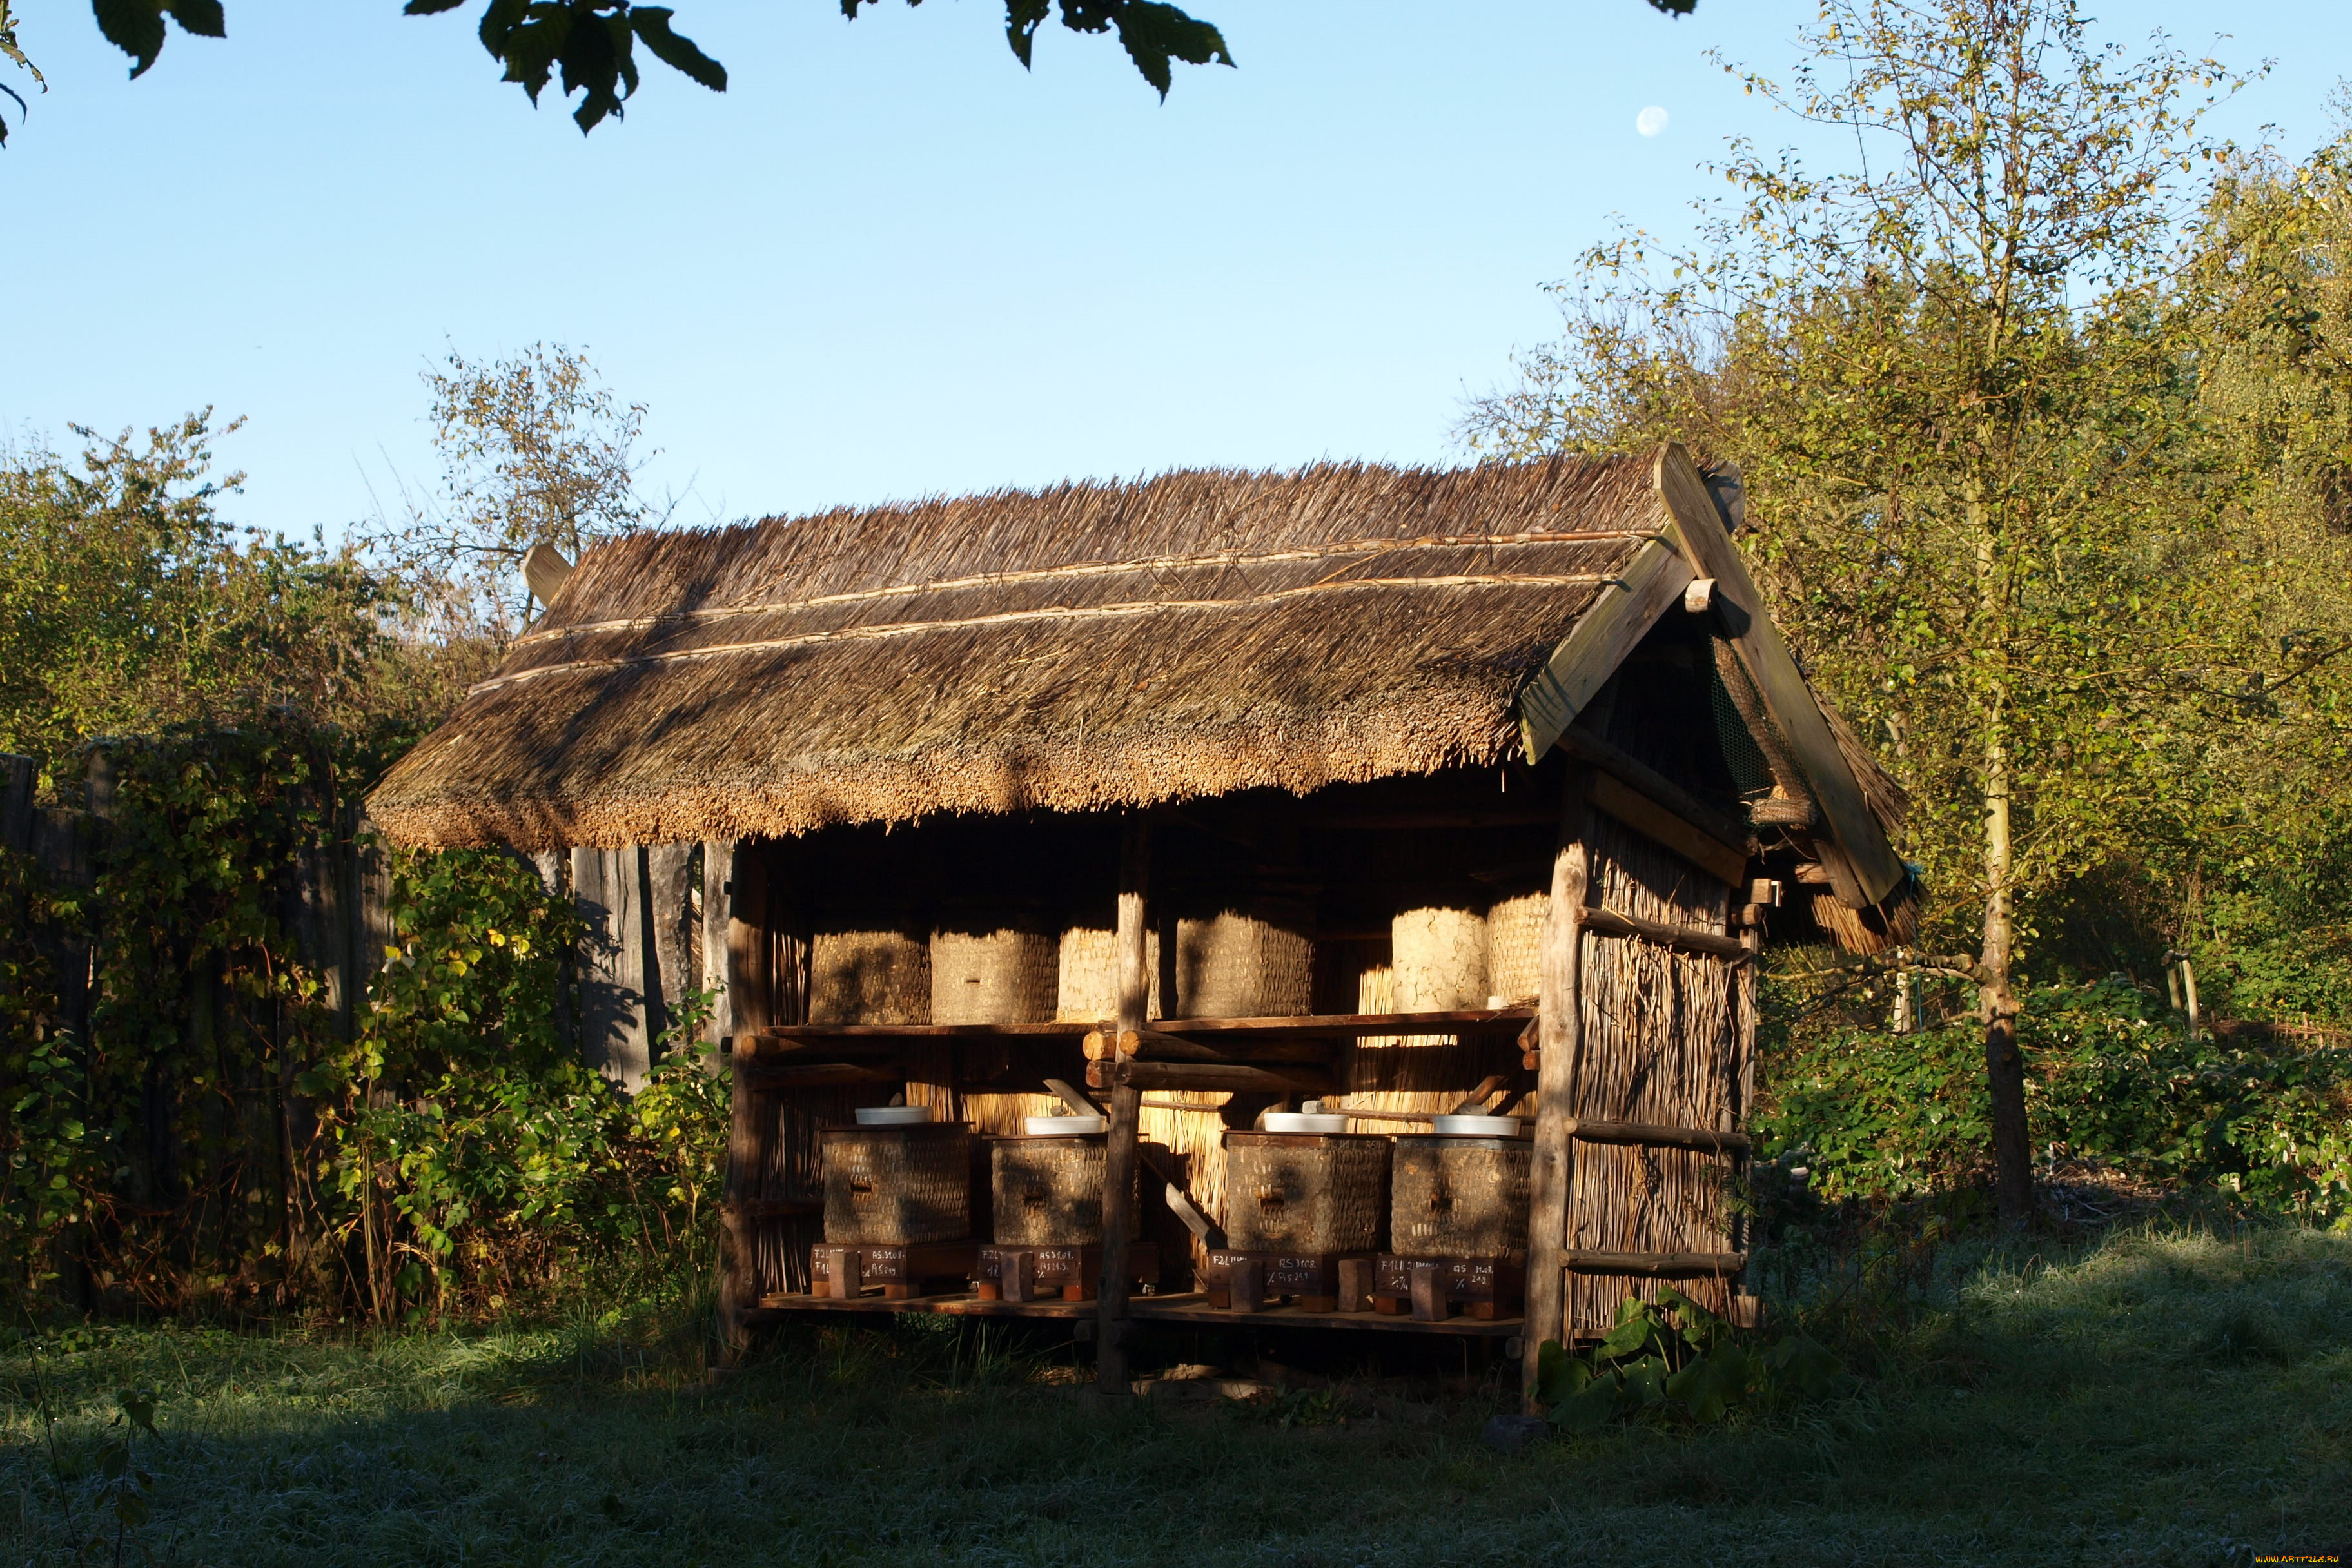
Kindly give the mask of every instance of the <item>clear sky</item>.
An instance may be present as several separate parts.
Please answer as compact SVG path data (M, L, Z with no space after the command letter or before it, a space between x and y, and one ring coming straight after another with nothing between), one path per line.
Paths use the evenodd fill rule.
M1631 0L1200 0L1190 7L1223 26L1241 68L1183 68L1163 106L1112 43L1047 28L1027 75L1004 47L999 0L891 1L846 24L834 0L676 0L679 25L731 70L724 97L653 66L628 117L583 139L553 103L535 112L473 42L474 4L444 17L402 18L396 0L229 0L226 42L177 35L140 82L95 32L85 0L21 0L22 40L52 82L0 153L0 430L69 445L66 425L145 426L205 404L250 420L221 455L251 476L232 513L273 530L335 531L433 470L417 374L446 346L489 357L544 338L584 348L617 392L649 405L650 489L683 494L682 522L1202 464L1278 467L1328 456L1448 462L1462 398L1507 378L1511 350L1548 336L1555 315L1540 289L1617 220L1675 229L1729 134L1799 141L1704 58L1709 47L1779 72L1811 0L1708 0L1679 22ZM2279 68L2227 111L2222 129L2300 153L2329 133L2328 97L2352 58L2352 5L2335 0L2238 5L2112 0L2104 25L2128 43L2162 26L2187 49ZM1648 108L1667 112L1658 135L1636 130Z

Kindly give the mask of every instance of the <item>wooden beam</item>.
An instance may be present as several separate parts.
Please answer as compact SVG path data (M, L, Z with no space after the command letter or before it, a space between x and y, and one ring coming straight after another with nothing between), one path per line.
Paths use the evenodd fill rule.
M1263 1067L1234 1063L1165 1062L1128 1058L1087 1064L1087 1085L1096 1089L1176 1091L1295 1094L1320 1097L1337 1094L1333 1074L1321 1069L1300 1066Z
M1591 890L1589 772L1584 766L1570 766L1564 794L1559 845L1554 862L1539 963L1540 989L1538 1101L1531 1162L1526 1321L1522 1337L1522 1399L1527 1414L1536 1414L1539 1348L1546 1340L1566 1341L1564 1260L1573 1149L1568 1131L1582 1034L1580 976L1581 924Z
M1682 816L1605 773L1594 776L1592 804L1600 811L1670 850L1728 886L1741 882L1749 858L1744 847L1731 847L1685 820Z
M1534 1007L1517 1006L1496 1009L1474 1009L1400 1013L1155 1020L1151 1027L1165 1034L1216 1040L1221 1046L1255 1037L1270 1039L1319 1037L1337 1038L1376 1037L1450 1035L1516 1028L1536 1016Z
M1562 1253L1563 1268L1586 1272L1661 1278L1690 1278L1738 1274L1743 1270L1748 1258L1741 1252L1674 1254L1572 1250ZM1531 1273L1528 1283L1531 1292L1535 1282Z
M1097 1392L1118 1399L1133 1397L1129 1377L1129 1262L1142 1084L1127 1082L1122 1074L1109 1096L1103 1203L1101 1270L1097 1293ZM1147 815L1129 812L1123 828L1117 883L1118 1027L1121 1033L1140 1032L1147 1024L1150 975L1149 942L1151 823ZM1091 1063L1087 1070L1089 1087L1102 1087L1096 1075L1105 1064Z
M845 1063L794 1063L774 1066L749 1060L738 1060L738 1079L758 1089L772 1091L905 1082L903 1074L897 1069Z
M1570 1120L1569 1135L1580 1142L1628 1145L1679 1147L1707 1151L1748 1151L1752 1141L1744 1133L1657 1124L1574 1118Z
M1594 907L1581 912L1584 925L1598 934L1643 940L1675 948L1702 952L1737 962L1747 962L1754 956L1738 938L1627 915L1605 908Z
M1644 542L1633 555L1618 579L1605 585L1517 698L1525 754L1530 763L1539 760L1648 631L1680 597L1694 575L1688 561L1670 542L1657 538Z
M722 1055L741 1065L845 1058L897 1059L910 1042L901 1037L883 1036L821 1037L781 1034L773 1030L735 1035L722 1044Z
M1695 574L1715 577L1717 610L1741 664L1746 668L1806 775L1830 831L1851 863L1856 887L1838 889L1840 899L1857 906L1875 903L1891 894L1906 875L1837 744L1816 699L1772 619L1685 446L1673 442L1661 448L1654 468L1654 480Z
M1286 1039L1259 1037L1228 1047L1171 1034L1160 1029L1147 1028L1137 1030L1097 1030L1087 1034L1081 1045L1085 1058L1095 1062L1127 1056L1150 1059L1213 1062L1281 1061L1328 1062L1338 1048L1333 1042L1321 1038Z
M1055 1021L1041 1023L939 1025L845 1024L813 1025L768 1025L753 1030L761 1040L828 1043L836 1041L866 1039L881 1041L960 1039L1038 1038L1046 1040L1081 1037L1099 1025L1080 1021Z
M1700 832L1746 858L1751 850L1750 836L1738 822L1649 766L1582 726L1572 726L1561 732L1557 743L1571 756L1588 763L1684 819Z

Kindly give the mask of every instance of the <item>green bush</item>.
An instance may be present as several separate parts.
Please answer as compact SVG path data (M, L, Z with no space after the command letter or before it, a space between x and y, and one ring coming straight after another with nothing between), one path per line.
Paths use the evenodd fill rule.
M2131 985L2110 981L2030 992L2020 1024L2032 1137L2044 1156L2101 1162L2139 1177L2171 1184L2218 1184L2265 1206L2333 1219L2352 1204L2352 1051L2286 1038L2252 1027L2190 1037L2182 1021ZM1766 1051L1756 1127L1767 1152L1810 1165L1813 1189L1825 1198L1910 1196L1979 1179L1989 1162L1990 1126L1980 1028L1966 1021L1910 1035L1848 1027L1779 1043Z

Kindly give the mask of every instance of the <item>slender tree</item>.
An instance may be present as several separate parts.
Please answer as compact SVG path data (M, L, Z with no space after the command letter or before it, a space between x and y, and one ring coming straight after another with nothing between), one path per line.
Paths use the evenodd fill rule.
M2231 593L2189 593L2198 572L2234 570L2200 513L2163 485L2194 394L2186 320L2165 307L2183 261L2179 240L2223 151L2198 131L2202 110L2234 83L2160 43L2138 57L2096 43L2075 0L1828 0L1786 85L1727 65L1749 90L1805 121L1847 132L1856 152L1851 166L1827 174L1740 142L1721 168L1738 195L1704 209L1699 244L1665 254L1638 233L1593 252L1568 297L1569 336L1524 362L1520 385L1473 406L1465 433L1489 453L1605 447L1681 435L1743 463L1761 531L1758 563L1825 682L1890 743L1923 806L1916 844L1946 889L1944 931L1971 931L1975 954L1948 963L1975 981L1984 1028L2000 1213L2015 1224L2032 1208L2032 1158L2016 1027L2022 899L2188 809L2182 735L2244 640Z

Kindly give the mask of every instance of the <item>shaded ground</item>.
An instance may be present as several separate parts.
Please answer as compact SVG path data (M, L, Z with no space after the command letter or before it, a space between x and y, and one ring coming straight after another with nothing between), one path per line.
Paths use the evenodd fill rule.
M1071 1386L1068 1356L1033 1348L1017 1356L939 1319L887 1331L834 1330L785 1342L733 1383L705 1390L690 1356L587 1322L562 1329L349 1342L181 1329L79 1331L16 1342L0 1361L0 1547L12 1563L112 1563L117 1546L101 1461L118 1388L154 1388L160 1435L136 1451L154 1479L152 1517L122 1531L121 1562L226 1565L455 1564L1223 1563L1338 1568L1396 1563L2244 1564L2262 1552L2352 1543L2352 1238L2275 1229L2236 1238L2157 1231L2113 1238L2064 1263L1987 1256L1956 1272L1944 1307L1880 1334L1864 1392L1792 1417L1687 1435L1633 1428L1502 1458L1479 1445L1480 1424L1506 1397L1457 1379L1451 1393L1342 1380L1252 1404L1151 1398L1113 1414Z

